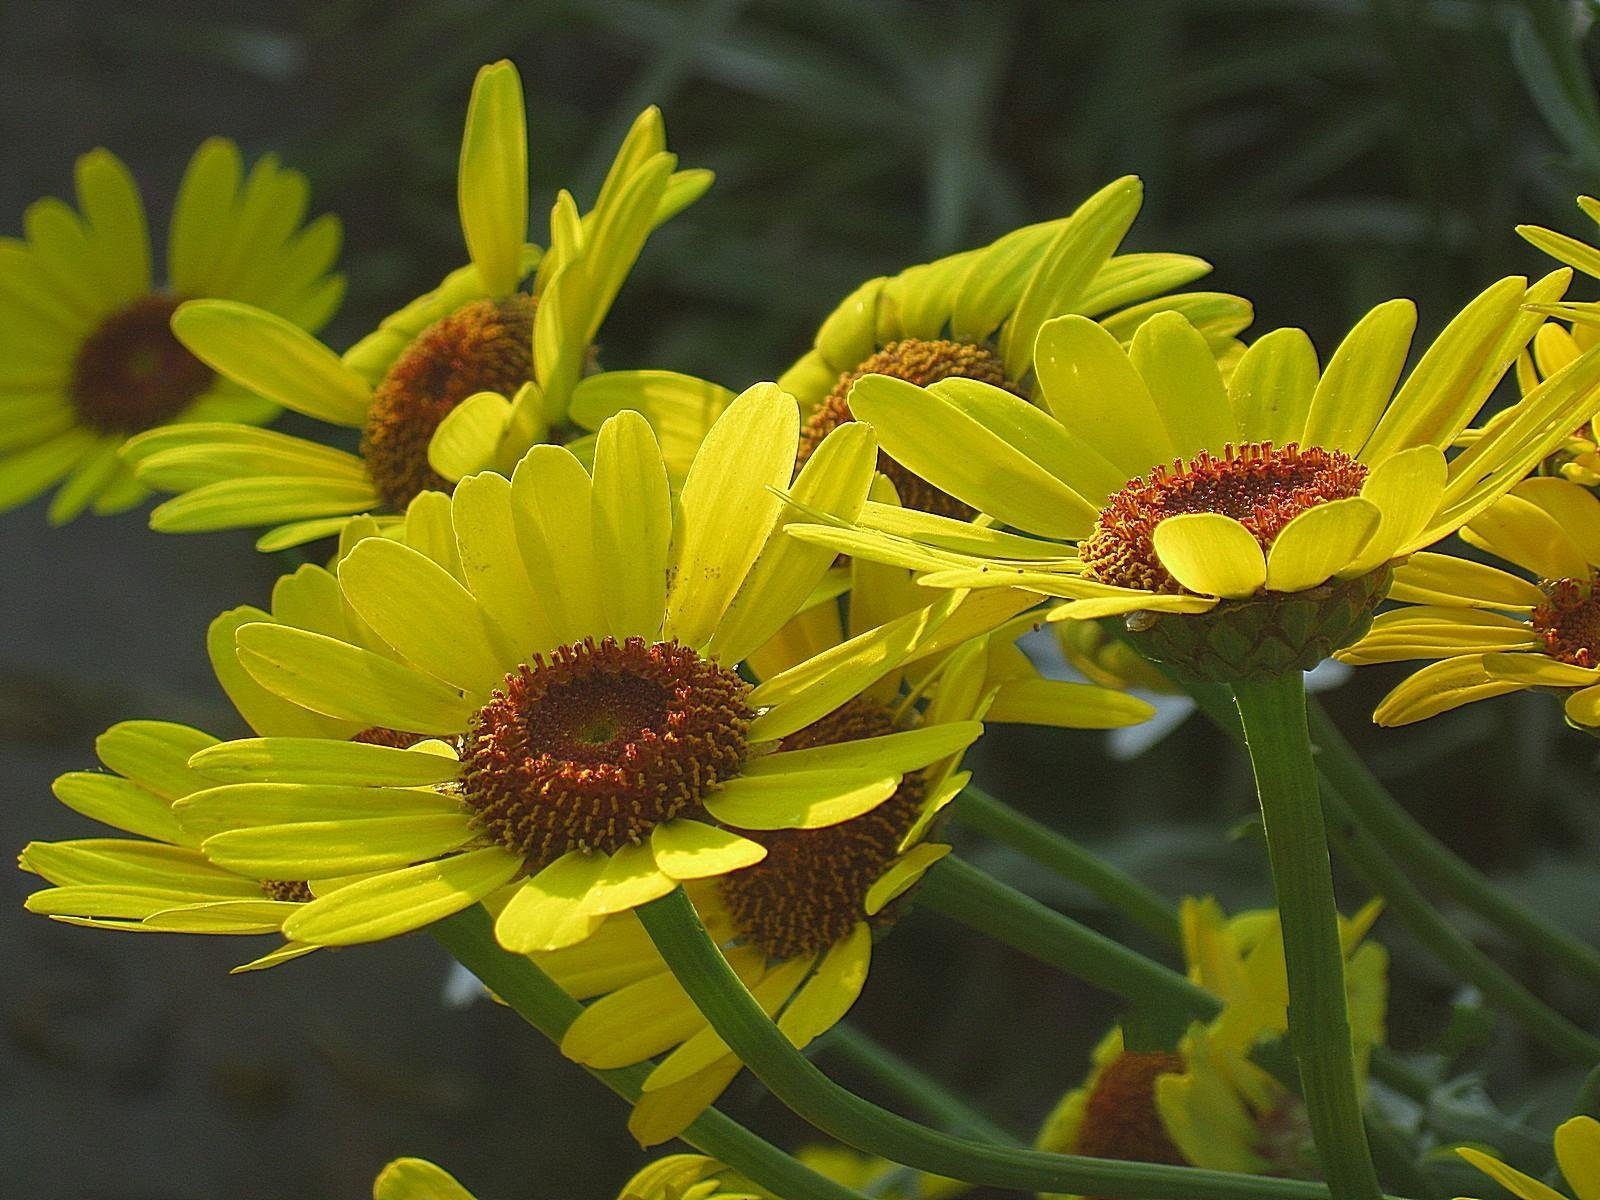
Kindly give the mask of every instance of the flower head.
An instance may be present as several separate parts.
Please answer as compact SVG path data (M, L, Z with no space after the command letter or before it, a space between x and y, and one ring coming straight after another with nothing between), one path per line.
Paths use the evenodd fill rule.
M191 424L139 438L127 450L142 482L179 495L154 510L152 527L177 533L269 524L261 549L279 549L337 532L355 515L373 513L381 524L392 524L416 496L484 470L510 471L530 445L565 442L592 454L592 429L618 408L571 411L574 388L592 364L592 346L602 321L652 231L703 193L711 178L704 170L677 171L657 109L641 113L619 150L593 209L581 215L570 193L561 191L551 213L549 250L526 245L528 218L527 150L523 95L516 69L504 60L480 70L469 104L459 168L459 217L471 262L394 314L342 356L257 306L218 302L186 303L172 321L185 351L232 384L328 424L360 430L359 454L312 441L216 421Z
M254 304L292 330L317 330L329 319L343 295L344 279L330 271L339 249L341 225L329 215L304 224L309 188L305 178L266 155L246 175L237 145L220 137L203 143L188 164L170 220L165 285L154 282L146 215L135 180L124 163L104 148L80 157L76 169L78 211L53 197L33 203L24 216L24 238L0 244L0 511L19 505L60 484L47 512L51 523L65 523L89 508L102 515L130 509L148 494L117 455L130 436L182 422L228 422L244 429L271 419L278 409L220 376L176 340L169 319L185 300L214 299Z
M1589 1116L1576 1116L1557 1127L1554 1137L1555 1153L1563 1175L1576 1200L1600 1200L1600 1122ZM1470 1147L1459 1147L1457 1153L1480 1171L1522 1200L1569 1200L1562 1193L1514 1168L1492 1155Z

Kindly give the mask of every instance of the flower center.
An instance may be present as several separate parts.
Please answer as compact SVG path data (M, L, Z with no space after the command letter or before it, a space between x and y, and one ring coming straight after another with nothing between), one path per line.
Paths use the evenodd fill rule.
M1083 1118L1070 1152L1092 1157L1171 1165L1189 1165L1166 1131L1156 1105L1155 1082L1161 1075L1183 1073L1185 1061L1175 1053L1125 1051L1101 1070L1088 1097Z
M1238 520L1266 550L1290 520L1312 507L1358 494L1368 468L1341 451L1288 444L1280 449L1266 442L1227 446L1220 458L1203 451L1192 459L1155 467L1147 477L1135 478L1110 498L1099 515L1094 533L1079 546L1086 577L1104 583L1154 592L1178 593L1183 589L1161 564L1153 546L1154 531L1165 518L1188 513L1219 513Z
M263 893L271 900L298 903L310 903L314 897L307 882L290 880L262 880L258 882Z
M215 373L179 343L170 328L170 317L181 301L168 296L146 295L112 313L81 343L73 365L69 394L83 425L101 432L130 434L153 428L179 414L211 386Z
M826 828L745 832L768 849L760 863L720 877L720 891L741 936L776 959L790 959L817 952L845 938L865 916L864 904L867 893L897 855L900 842L917 819L925 791L920 773L907 774L893 796L864 815ZM897 729L889 709L869 701L855 700L781 741L780 749L794 750L889 734Z
M431 735L400 730L379 726L374 726L357 732L348 739L353 742L377 745L400 749L408 749L419 742L430 739Z
M538 869L572 850L610 852L643 841L658 824L694 810L721 783L737 775L747 754L746 736L753 713L745 702L750 687L739 676L675 642L649 643L634 637L620 644L610 638L565 645L518 668L475 717L464 743L460 788L477 826Z
M850 371L844 372L818 408L811 413L802 429L796 466L801 468L824 438L838 426L854 419L848 405L848 394L854 382L866 374L885 374L923 387L951 377L975 379L1011 390L998 355L983 345L946 340L912 339L890 343ZM877 468L893 482L903 507L966 521L976 515L974 509L937 488L880 452Z
M1555 581L1542 581L1540 586L1547 599L1531 613L1532 628L1543 640L1546 653L1557 660L1588 669L1600 664L1600 595L1595 592L1600 578L1599 573L1587 580L1565 578Z
M391 509L402 510L417 495L426 490L451 491L451 484L431 468L427 456L428 444L441 421L467 397L483 390L511 396L532 377L532 329L535 300L520 293L500 299L484 299L469 303L425 329L394 362L374 391L360 448L375 486Z

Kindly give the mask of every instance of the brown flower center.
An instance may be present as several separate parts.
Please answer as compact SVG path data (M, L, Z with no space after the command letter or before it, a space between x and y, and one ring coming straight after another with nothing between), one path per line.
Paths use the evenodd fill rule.
M864 815L825 828L745 832L768 849L763 861L720 878L721 895L741 936L774 958L787 959L816 952L845 938L865 916L865 896L898 854L899 844L915 822L921 808L924 790L921 773L906 774L894 795ZM855 700L781 741L780 748L789 751L894 733L896 726L889 710L870 701Z
M1358 494L1368 468L1341 451L1289 444L1279 449L1269 442L1227 446L1220 458L1203 451L1192 459L1155 467L1147 477L1135 478L1109 499L1099 516L1094 533L1079 546L1087 578L1110 584L1156 592L1176 593L1183 590L1161 564L1152 545L1155 528L1168 517L1192 513L1219 513L1238 520L1266 550L1290 520L1312 507Z
M1070 1152L1092 1157L1171 1165L1189 1165L1164 1128L1156 1103L1155 1082L1161 1075L1182 1073L1186 1068L1183 1059L1175 1053L1125 1051L1101 1070L1088 1097L1083 1119Z
M111 314L82 342L73 364L69 393L82 425L101 432L130 434L153 428L179 414L211 386L215 374L179 342L170 329L170 319L180 300L165 296L147 294Z
M739 676L677 643L649 643L634 637L621 644L609 639L565 645L518 668L474 719L464 743L460 788L477 826L538 869L572 850L611 852L646 839L657 824L696 810L701 800L721 783L737 775L747 754L746 735L754 714L745 702L750 687Z
M796 466L801 468L824 438L838 426L853 420L847 396L854 382L866 374L884 374L923 386L954 377L974 379L1009 389L1000 357L983 345L946 340L905 339L886 345L852 370L844 372L819 407L810 414L802 429ZM969 521L976 510L938 489L880 451L877 467L895 486L903 507Z
M360 448L376 488L392 510L402 510L415 496L426 490L451 491L451 484L430 467L427 455L429 442L442 420L467 397L485 390L511 396L532 377L532 330L535 300L521 293L504 298L473 301L429 326L398 357L374 391Z
M1596 591L1596 584L1600 582L1600 573L1586 580L1566 578L1555 581L1542 581L1540 586L1547 599L1531 613L1532 628L1543 640L1546 653L1557 660L1588 669L1600 664L1600 595Z
M261 891L271 900L298 903L308 903L315 899L307 882L288 880L260 880Z
M420 742L429 739L432 735L399 730L380 726L374 726L357 732L348 739L353 742L377 745L400 749L408 749Z

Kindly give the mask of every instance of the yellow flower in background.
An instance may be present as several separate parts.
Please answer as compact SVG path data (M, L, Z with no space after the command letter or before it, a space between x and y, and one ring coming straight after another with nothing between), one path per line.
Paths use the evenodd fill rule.
M148 494L117 456L131 435L175 423L228 422L247 427L273 419L278 408L220 377L176 341L168 322L180 302L201 297L255 304L291 328L317 330L332 316L344 292L343 276L330 273L342 239L339 221L328 214L304 224L309 198L307 179L267 154L246 173L236 144L218 137L202 144L190 161L175 201L167 237L166 285L155 284L146 215L135 180L118 157L100 148L78 159L75 177L79 212L56 198L41 199L25 211L23 239L0 239L0 512L21 504L60 484L47 512L50 522L61 525L88 509L103 515L127 510Z
M965 720L800 750L783 747L791 735L852 701L937 636L963 642L1014 615L1016 599L948 597L751 686L733 668L809 602L833 555L785 537L778 527L800 422L794 400L768 383L745 392L711 430L676 499L649 427L637 413L622 413L602 426L591 473L564 447L534 446L510 478L487 472L413 502L405 523L418 542L362 537L337 564L340 625L313 631L279 603L274 620L236 624L238 663L266 693L343 725L443 740L459 747L459 762L440 758L433 779L414 778L415 753L392 749L386 766L326 734L260 738L208 749L194 765L223 786L184 799L177 811L219 866L266 875L292 866L329 886L285 924L290 937L323 945L371 941L415 929L499 892L497 932L505 948L525 953L580 942L605 920L690 881L749 866L767 854L755 833L832 825L873 810L896 793L903 776L962 750L982 728ZM828 510L853 516L867 493L876 446L865 426L840 431L794 481L794 489ZM322 576L302 571L306 588L327 588Z
M749 833L767 850L764 858L692 890L694 903L741 978L797 1047L804 1047L844 1017L867 981L874 938L892 925L892 904L950 849L929 838L935 818L967 782L958 751L904 776L892 797L868 813L827 827ZM628 1127L648 1146L677 1135L724 1091L743 1066L699 1014L631 913L614 919L581 945L537 958L541 966L578 998L598 997L572 1025L561 1043L565 1054L593 1068L616 1068L666 1055L646 1080ZM1099 728L1138 722L1149 715L1150 706L1121 692L1040 678L1012 644L1016 631L1005 624L988 637L968 637L958 616L853 699L782 740L780 750L804 755L859 739L885 738L992 719ZM855 560L815 593L822 598L799 613L746 660L756 680L779 678L916 613L928 597L904 571ZM848 583L846 611L833 597ZM1033 603L1022 593L1010 601L1012 609ZM893 495L880 478L880 494Z
M641 1168L618 1192L617 1200L773 1200L769 1193L756 1187L714 1159L692 1154L666 1156ZM373 1184L373 1200L477 1200L452 1175L427 1160L401 1157L386 1165Z
M1043 323L1034 355L1044 410L994 385L955 378L923 388L881 374L862 377L850 392L855 413L876 427L884 450L926 479L1019 535L932 517L884 522L870 509L856 530L805 524L790 529L821 545L926 571L923 582L940 587L1017 586L1064 600L1050 620L1142 614L1130 628L1152 640L1152 656L1180 663L1193 674L1212 678L1309 666L1360 633L1386 588L1388 564L1451 533L1504 493L1600 404L1600 355L1583 357L1536 389L1502 422L1453 459L1445 456L1540 323L1523 305L1561 295L1568 271L1533 284L1511 277L1490 287L1452 322L1398 388L1416 318L1409 301L1382 304L1358 324L1321 371L1309 340L1297 329L1276 330L1253 343L1224 382L1203 335L1178 313L1157 314L1138 328L1128 349L1090 319L1072 315ZM1283 646L1258 644L1241 623L1266 619L1296 632ZM1290 601L1305 611L1282 620Z
M476 1200L475 1196L464 1187L450 1174L431 1162L420 1158L407 1157L390 1161L374 1180L372 1192L373 1200Z
M97 756L112 773L73 772L56 779L53 792L66 807L134 836L30 843L19 856L19 865L55 885L27 897L27 909L70 923L108 929L239 935L274 933L310 894L304 879L244 875L214 865L198 850L200 838L184 830L172 813L172 803L212 785L185 765L193 754L219 743L215 737L184 726L155 721L130 721L114 726L96 740ZM315 947L290 943L235 970L259 969L305 954Z
M948 1200L969 1190L970 1185L960 1181L916 1171L886 1159L862 1153L840 1145L817 1144L800 1147L794 1155L801 1163L825 1177L863 1194L885 1200Z
M1563 1175L1576 1200L1600 1200L1600 1122L1589 1116L1577 1116L1563 1123L1555 1132L1554 1143L1557 1160ZM1562 1193L1514 1168L1491 1155L1470 1147L1461 1147L1456 1150L1461 1157L1522 1200L1570 1200Z
M188 351L234 384L310 417L362 433L358 455L312 440L211 421L157 432L133 442L126 453L143 483L179 494L153 511L152 527L172 533L274 525L258 544L262 550L279 549L337 533L352 516L373 512L388 523L425 489L448 490L463 477L484 470L509 471L532 444L570 441L583 453L592 453L592 442L568 415L573 389L588 366L599 327L653 229L699 197L711 181L705 170L676 171L658 110L645 110L621 146L592 211L580 215L570 194L561 191L551 214L549 251L526 245L528 214L527 142L522 88L515 67L503 61L480 70L469 106L459 169L459 218L472 262L390 317L342 356L268 312L239 303L187 303L174 318L173 329Z
M1600 501L1587 489L1560 477L1533 477L1525 480L1460 530L1464 541L1520 568L1529 578L1483 563L1443 553L1418 553L1396 570L1391 597L1408 603L1378 616L1366 636L1339 654L1345 662L1366 663L1437 659L1397 685L1377 708L1373 719L1384 725L1405 725L1475 701L1534 687L1563 693L1566 716L1574 725L1600 727L1600 597L1594 592L1600 569Z
M1085 1082L1065 1095L1043 1125L1035 1145L1055 1152L1241 1172L1315 1178L1317 1173L1309 1126L1302 1102L1249 1056L1259 1045L1282 1038L1287 1031L1288 989L1281 928L1276 910L1250 911L1229 919L1213 899L1186 899L1180 908L1185 952L1191 979L1219 997L1224 1007L1210 1023L1193 1025L1174 1051L1128 1050L1121 1028L1112 1030L1094 1051L1091 1071ZM1339 926L1346 959L1346 988L1357 1067L1363 1078L1371 1049L1384 1041L1388 958L1383 946L1365 939L1381 908L1375 901Z

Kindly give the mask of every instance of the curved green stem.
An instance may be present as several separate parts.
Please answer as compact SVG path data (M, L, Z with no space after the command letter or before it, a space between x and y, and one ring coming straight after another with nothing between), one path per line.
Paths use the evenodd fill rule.
M982 790L969 785L955 800L949 809L957 821L981 832L1027 856L1062 877L1082 887L1168 945L1176 946L1182 943L1179 922L1170 905L1145 885L1061 834L1019 812Z
M528 958L506 952L495 941L489 916L479 905L431 925L430 933L451 955L532 1026L557 1043L582 1008ZM825 1178L716 1110L708 1108L681 1136L686 1142L786 1200L867 1200L861 1194ZM589 1070L592 1075L630 1102L637 1099L650 1066L643 1064L615 1070Z
M796 1050L750 994L708 934L682 889L638 909L638 915L669 968L717 1033L778 1098L811 1124L849 1146L920 1170L997 1188L1074 1193L1133 1200L1326 1200L1330 1190L1320 1184L1188 1168L1114 1161L997 1146L939 1132L887 1111L839 1087Z
M1316 702L1309 706L1310 732L1319 750L1318 768L1336 786L1356 819L1382 843L1387 853L1428 882L1506 932L1522 946L1553 961L1587 982L1600 985L1600 951L1560 928L1507 895L1439 841L1397 802L1360 758Z
M998 1144L1022 1144L1013 1135L967 1104L921 1070L848 1024L840 1023L831 1030L822 1044L825 1052L834 1053L926 1118L951 1132L963 1133Z
M1055 911L950 855L939 861L922 879L915 896L918 904L959 921L1038 960L1135 1004L1146 1024L1153 1023L1174 1042L1191 1020L1211 1018L1221 1009L1217 998L1179 973Z
M1363 1126L1345 992L1344 965L1328 847L1306 722L1303 675L1294 672L1269 681L1236 682L1233 689L1256 779L1283 934L1289 993L1289 1040L1300 1068L1303 1094L1323 1170L1338 1200L1370 1200L1381 1193Z

